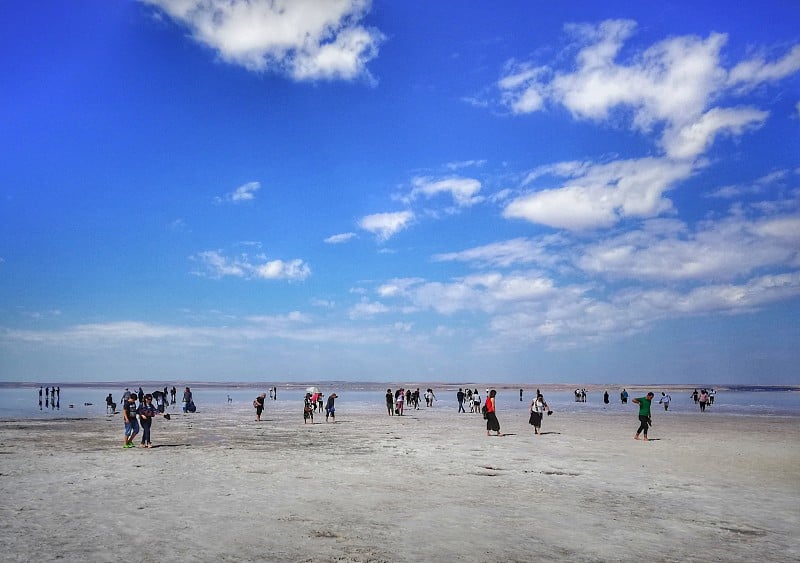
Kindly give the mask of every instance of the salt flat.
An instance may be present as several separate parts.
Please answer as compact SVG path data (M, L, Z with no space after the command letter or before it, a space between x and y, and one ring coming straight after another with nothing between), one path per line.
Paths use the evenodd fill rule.
M252 410L241 406L155 420L152 449L123 449L121 415L82 419L0 420L0 552L3 560L274 561L528 561L545 559L579 561L800 560L800 421L794 417L761 417L655 412L650 442L635 441L636 413L557 413L544 419L543 436L535 436L521 413L497 412L505 437L487 437L482 417L441 407L406 412L404 417L339 409L336 424L303 424L299 409L268 405L263 422L255 423Z

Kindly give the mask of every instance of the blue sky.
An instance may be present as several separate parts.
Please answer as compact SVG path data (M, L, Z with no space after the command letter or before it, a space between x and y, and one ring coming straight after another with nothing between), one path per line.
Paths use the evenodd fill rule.
M268 1L163 0L8 3L0 27L0 381L204 380L221 381L405 380L515 382L654 382L800 383L800 6L795 2L476 2L296 1L276 9Z

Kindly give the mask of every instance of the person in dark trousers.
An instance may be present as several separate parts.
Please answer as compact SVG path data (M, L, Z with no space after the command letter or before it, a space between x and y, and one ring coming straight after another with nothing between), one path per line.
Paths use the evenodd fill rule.
M264 403L266 395L265 393L262 393L255 399L253 404L256 410L256 421L261 421L261 415L263 411L264 407Z
M152 403L153 398L151 394L146 394L144 397L144 402L139 406L138 411L139 418L142 430L141 446L145 448L151 448L152 446L150 433L152 424L152 420L158 413L156 408Z
M326 415L325 419L327 423L330 416L331 422L335 423L335 399L339 396L335 393L333 393L327 398L326 409Z
M387 389L386 395L385 396L385 400L387 408L388 414L393 417L394 413L394 397L392 393L391 389Z
M638 441L640 434L643 434L644 441L648 441L648 428L651 424L651 404L655 394L649 391L646 396L632 399L632 402L639 405L639 415L640 425L634 437Z
M466 412L463 405L464 401L465 395L462 389L460 387L457 393L458 409L458 413Z

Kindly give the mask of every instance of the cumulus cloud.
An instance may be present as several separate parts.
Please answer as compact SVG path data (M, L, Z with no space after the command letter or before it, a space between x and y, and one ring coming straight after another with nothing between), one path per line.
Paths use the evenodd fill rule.
M481 189L481 183L477 179L458 177L452 177L440 179L434 179L426 177L417 177L412 180L413 188L411 192L411 200L423 196L427 198L431 198L441 194L447 194L451 196L456 206L460 208L469 207L480 202L483 198L476 196Z
M679 181L690 177L695 165L686 161L677 162L663 158L644 158L581 166L565 166L562 171L573 176L568 183L558 188L537 191L523 195L511 201L502 212L505 218L520 219L557 228L572 230L586 230L610 227L624 218L644 218L653 217L670 210L673 204L662 195ZM552 167L549 172L557 174L559 167Z
M406 210L406 211L382 213L368 215L362 218L359 222L359 227L376 235L380 241L385 241L406 228L414 218L413 212Z
M688 159L705 152L713 142L716 136L723 133L727 133L736 136L740 135L748 129L756 128L764 123L768 116L768 112L750 108L729 109L713 108L694 121L678 129L674 128L668 130L662 139L661 143L667 155L672 158L683 159Z
M330 244L339 244L347 242L356 236L356 234L352 232L348 232L346 233L336 234L326 238L323 242Z
M261 188L260 182L255 181L243 184L231 192L215 198L215 203L231 203L236 204L254 200L256 192Z
M621 49L636 30L636 23L629 20L608 20L596 25L570 25L565 28L575 40L578 47L575 67L565 71L528 62L512 61L506 64L502 78L497 83L503 102L513 113L529 113L542 110L549 103L563 105L575 118L602 121L610 119L615 109L624 109L632 115L632 127L643 132L651 132L657 125L663 129L659 144L671 158L695 158L707 150L719 132L740 135L749 128L761 126L768 114L755 108L724 109L708 107L723 93L735 93L735 86L739 89L778 80L800 70L800 47L796 46L785 56L772 63L756 58L737 64L729 72L722 66L720 53L727 41L726 34L712 33L708 37L684 36L674 37L658 42L625 60L619 61Z
M197 275L214 278L231 277L237 277L247 279L278 279L294 281L302 281L312 274L310 268L301 258L287 261L279 260L268 260L262 255L252 258L245 253L235 257L228 257L218 250L211 250L198 253L191 258L202 266L200 270L193 272Z
M363 319L372 317L376 315L388 312L390 308L383 304L378 302L371 302L365 299L352 307L349 312L348 315L351 320Z
M800 45L795 45L785 56L774 62L768 62L761 56L739 63L731 70L728 76L728 85L735 86L752 87L761 83L779 80L796 72L800 71Z
M664 231L646 230L633 231L592 244L584 248L576 265L589 274L615 278L657 281L669 280L680 281L690 280L706 282L714 280L731 280L750 275L759 268L781 266L800 267L800 215L794 214L750 220L740 217L731 217L721 221L702 223L694 233L685 226Z
M196 41L214 50L222 60L255 71L275 71L285 73L296 80L339 79L349 80L359 76L369 76L365 65L377 56L379 46L384 37L379 31L366 27L361 23L370 8L370 0L330 0L323 2L312 0L139 0L161 10L175 21L189 29Z

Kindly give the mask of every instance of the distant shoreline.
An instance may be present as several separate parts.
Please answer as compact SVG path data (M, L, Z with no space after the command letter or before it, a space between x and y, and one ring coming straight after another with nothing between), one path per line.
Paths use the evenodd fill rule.
M576 389L585 389L592 392L623 389L637 390L642 389L681 391L705 388L712 388L718 391L777 392L800 392L800 385L747 385L720 383L611 383L604 384L592 383L534 383L446 382L439 381L421 382L396 381L390 382L331 380L310 380L302 382L270 381L257 382L181 381L143 380L139 381L54 382L0 382L0 388L37 388L41 386L57 386L66 388L131 387L185 387L216 389L234 388L255 389L274 386L284 390L300 390L312 385L324 385L328 387L348 387L367 391L388 388L429 388L440 389L477 388L483 391L487 386L500 390L530 389L534 387L547 391L572 391Z

